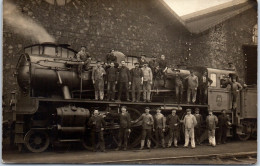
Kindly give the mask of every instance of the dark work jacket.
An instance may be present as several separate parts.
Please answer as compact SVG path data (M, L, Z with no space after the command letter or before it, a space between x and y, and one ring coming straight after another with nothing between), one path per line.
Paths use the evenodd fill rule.
M119 113L109 113L114 117L119 118L120 124L120 128L124 128L125 130L125 128L130 129L131 127L131 120L130 115L127 111L125 114Z
M130 72L131 74L132 82L139 83L140 85L141 81L142 76L143 78L143 73L141 69L139 68L135 69L137 68L133 68L133 70L132 68Z
M161 80L162 78L163 73L162 72L159 68L159 70L155 69L153 73L154 75L154 80Z
M119 70L118 78L118 82L130 82L131 80L130 72L128 68L126 67L121 67Z
M101 128L105 128L106 122L105 124L104 118L100 115L96 116L92 115L89 120L88 123L88 127L89 125L91 129L97 132L100 132L101 130Z
M180 120L178 116L178 115L173 116L172 114L171 114L167 116L166 123L169 127L171 129L178 129L178 126L180 122ZM177 124L177 126L174 125Z
M159 59L158 62L160 69L164 70L167 66L167 62L165 58L165 60Z
M229 120L227 116L227 115L222 114L218 116L218 122L219 120L218 125L221 127L227 127L228 126L228 122Z
M211 85L213 81L207 76L204 77L206 77L205 82L203 82L203 78L204 76L201 76L199 80L199 87L202 88L207 88L209 86L209 82Z
M113 81L117 81L118 69L113 67L111 67L107 69L107 81L112 82Z
M202 122L203 121L202 116L203 115L198 114L194 114L195 117L197 121L197 125L194 127L197 128L201 127Z

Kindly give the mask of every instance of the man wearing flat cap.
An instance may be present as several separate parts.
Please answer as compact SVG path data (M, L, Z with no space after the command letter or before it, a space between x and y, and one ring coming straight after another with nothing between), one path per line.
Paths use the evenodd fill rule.
M214 115L212 110L209 110L209 114L206 119L206 123L208 131L208 135L209 145L210 145L214 147L216 146L215 133L216 127L218 123L218 118Z
M195 148L195 143L194 128L197 124L197 121L194 115L191 114L191 109L186 109L187 114L185 116L183 121L185 128L185 142L184 147L187 148L189 144L189 139L191 139L191 148Z
M139 68L139 64L137 61L135 64L135 68L131 69L130 71L132 82L132 102L139 102L140 100L140 94L141 86L143 83L143 73L141 69ZM137 92L137 96L136 94Z
M151 132L154 127L154 121L153 116L148 112L150 112L150 108L148 107L145 108L145 113L144 113L135 121L133 122L136 123L140 121L142 121L142 128L141 145L140 149L141 151L144 147L146 137L147 139L147 146L150 150L151 146Z

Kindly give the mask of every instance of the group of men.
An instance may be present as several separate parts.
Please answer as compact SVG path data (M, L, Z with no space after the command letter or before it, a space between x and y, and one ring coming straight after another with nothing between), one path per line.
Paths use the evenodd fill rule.
M189 146L189 142L191 142L191 148L195 148L195 144L201 144L200 137L202 133L203 118L199 111L200 111L197 107L195 110L195 114L191 114L192 110L190 109L186 109L187 113L182 121L176 113L176 110L172 110L171 114L166 117L161 113L161 109L157 107L155 116L150 114L150 108L148 107L145 108L145 112L139 118L132 122L130 115L127 111L127 107L122 105L121 109L121 113L113 113L107 112L107 115L119 118L120 125L118 137L119 139L118 146L116 150L121 150L119 149L127 150L128 140L129 136L131 132L131 126L135 125L136 123L141 122L142 128L141 141L141 145L140 150L144 149L145 141L148 149L151 149L151 142L152 132L155 132L156 142L155 148L159 147L159 142L163 148L167 147L170 148L173 142L174 147L178 147L178 142L180 135L180 124L182 123L185 129L185 143L183 147L186 148ZM228 128L231 124L225 110L222 110L222 114L217 117L213 113L210 109L209 113L206 119L206 126L208 134L209 145L215 147L216 145L216 141L215 134L217 125L218 127L218 143L226 143L226 139L227 133ZM98 110L94 110L93 116L89 119L88 124L92 130L91 131L91 138L94 152L96 149L95 139L97 134L101 150L105 152L105 144L104 140L103 133L105 126L105 122L102 115L99 115ZM166 143L164 136L167 128L168 128L169 139Z
M140 102L141 98L141 87L143 91L143 102L151 102L151 91L152 87L157 90L160 86L160 82L163 81L164 87L166 83L166 77L167 63L163 54L158 61L151 61L148 63L144 58L143 54L139 62L133 63L136 67L130 70L126 67L126 62L122 59L120 68L115 67L116 62L109 60L109 67L105 70L102 66L100 61L97 61L97 65L93 68L92 75L92 80L94 85L95 91L95 100L104 100L104 84L107 83L107 100L115 101L115 91L117 83L118 85L118 98L117 100L121 101L122 92L124 92L126 97L126 101L131 101L129 95L129 90L131 86L132 94L132 102ZM200 84L200 103L205 104L207 100L207 90L208 86L212 83L212 80L207 76L207 72L204 73L200 80L198 78L193 71L190 71L190 75L184 78L183 77L180 72L180 70L175 70L175 84L176 98L178 103L182 103L182 99L184 87L184 82L186 79L188 83L187 94L187 103L195 103L196 99L197 89Z
M129 90L131 87L132 102L141 102L141 88L143 91L143 102L151 102L151 90L154 89L158 90L161 85L162 80L163 82L163 86L166 87L166 73L168 68L168 64L164 54L158 59L154 59L148 62L145 55L141 55L141 57L138 62L134 63L135 67L129 71L124 60L121 61L121 66L119 69L119 65L117 62L117 57L113 54L114 50L110 50L106 58L107 63L104 69L100 61L97 61L96 67L93 67L92 72L92 81L94 85L95 93L95 100L104 100L104 84L107 83L107 99L105 100L111 101L115 100L116 85L118 84L118 96L117 100L120 101L124 91L126 97L126 101L131 101L129 95ZM195 103L197 96L197 90L200 94L198 103L203 104L207 103L208 88L213 82L208 76L207 70L199 78L193 73L195 72L191 70L189 75L185 77L180 73L180 70L174 70L175 84L175 90L176 102L179 104L183 102L184 81L187 81L187 103ZM243 88L235 79L231 78L232 79L229 84L231 85L232 103L232 108L236 108L236 100L238 92ZM85 63L85 68L89 68L89 65L91 61L90 55L86 52L86 48L82 47L80 52L76 55L77 59L82 59ZM233 63L229 63L228 70L236 70ZM79 65L79 69L83 68Z

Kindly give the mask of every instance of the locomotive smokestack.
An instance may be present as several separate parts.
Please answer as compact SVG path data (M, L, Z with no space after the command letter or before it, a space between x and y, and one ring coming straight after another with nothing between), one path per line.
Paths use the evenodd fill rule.
M7 1L10 1L8 0L4 0L3 5L3 19L6 24L16 33L25 37L29 37L36 41L40 43L45 42L55 42L55 39L50 35L48 33L42 26L36 23L31 19L30 18L25 16L17 9L15 5Z

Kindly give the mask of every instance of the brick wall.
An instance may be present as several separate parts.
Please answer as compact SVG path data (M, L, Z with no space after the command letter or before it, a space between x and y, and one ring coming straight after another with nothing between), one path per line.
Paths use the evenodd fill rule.
M197 65L207 65L213 67L220 68L233 59L239 71L243 72L243 57L241 48L242 44L251 42L252 30L253 25L256 24L256 12L252 9L221 24L199 35L191 35L187 31L166 9L155 0L81 0L71 0L67 5L63 6L52 5L42 0L23 0L14 2L22 13L43 26L55 38L58 43L70 43L72 48L79 50L81 45L86 45L88 50L92 56L99 59L103 59L106 53L112 48L128 55L139 55L143 53L149 56L159 56L164 53L167 59L175 65L182 61L186 61L188 64ZM3 44L4 94L8 94L12 89L18 88L15 79L12 75L19 56L19 50L23 47L37 42L32 39L23 37L13 32L8 26L4 24Z

